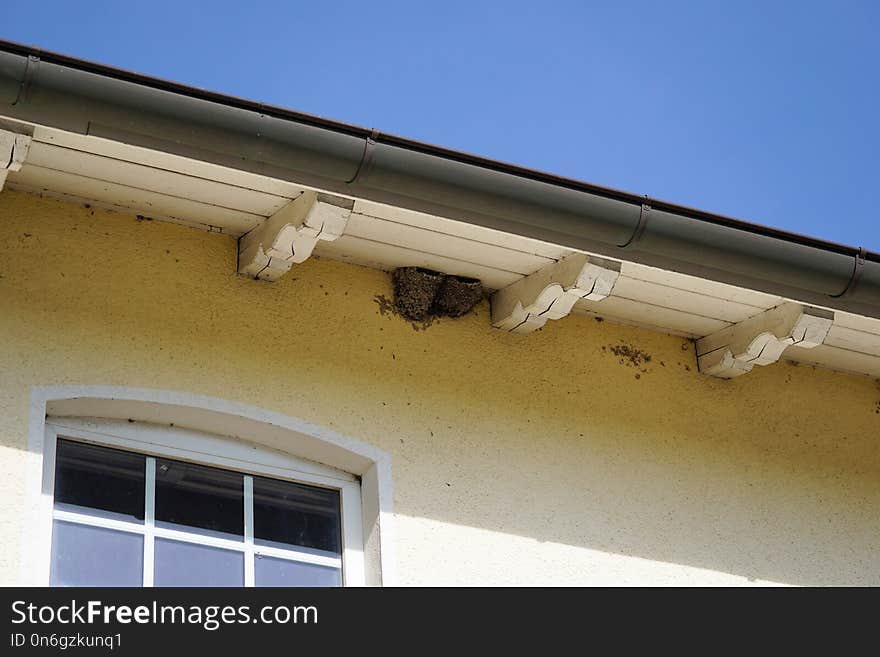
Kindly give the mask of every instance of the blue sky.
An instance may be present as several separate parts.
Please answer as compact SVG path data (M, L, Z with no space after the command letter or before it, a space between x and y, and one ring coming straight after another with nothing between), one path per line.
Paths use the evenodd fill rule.
M880 250L876 192L880 189L880 1L788 2L634 2L490 2L446 0L435 2L298 2L93 1L4 0L0 37L202 87L280 105L417 139L845 243Z

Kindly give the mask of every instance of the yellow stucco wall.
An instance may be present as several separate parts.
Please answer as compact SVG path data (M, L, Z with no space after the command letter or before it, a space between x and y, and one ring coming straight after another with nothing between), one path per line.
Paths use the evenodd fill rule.
M423 331L381 310L376 295L392 296L389 276L380 272L314 258L274 285L235 276L236 245L227 237L6 191L0 194L0 452L0 585L18 581L23 498L23 466L31 385L101 384L173 389L249 403L324 425L389 451L393 459L397 575L401 584L734 584L760 582L799 584L880 584L880 385L875 380L780 363L728 383L697 374L692 344L682 339L572 316L525 337L490 329L486 303L465 319L441 321ZM637 366L612 351L621 345L651 356Z

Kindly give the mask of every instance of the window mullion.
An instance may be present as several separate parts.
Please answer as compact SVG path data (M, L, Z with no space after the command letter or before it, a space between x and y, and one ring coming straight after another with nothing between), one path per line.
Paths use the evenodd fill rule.
M146 457L145 493L144 542L143 577L143 586L152 587L154 583L154 544L155 508L156 459L152 457Z
M171 583L182 579L188 581L188 569L165 570L166 560L172 566L180 566L180 560L216 558L216 563L222 565L223 579L241 586L256 587L256 559L261 557L261 581L287 583L313 580L333 583L359 583L357 559L352 569L352 556L361 549L359 518L352 518L353 512L360 510L359 487L349 483L339 489L292 480L275 479L202 465L194 461L168 461L184 470L169 479L169 485L180 487L172 511L180 507L182 516L172 515L175 525L157 525L158 461L161 459L163 475L168 467L164 455L132 454L134 445L124 445L130 449L116 450L86 441L87 436L64 438L66 460L62 473L69 478L83 470L74 457L101 465L110 478L106 494L95 502L87 487L88 478L80 480L80 496L72 494L55 504L47 516L74 525L97 527L111 531L100 535L99 547L121 545L128 565L125 572L108 572L101 565L87 572L89 580L125 581L126 585L136 585L137 544L142 546L141 584L149 588L163 581L163 573ZM216 492L203 482L211 483L242 506L230 515L228 505L220 504L215 524L210 505L192 503L185 493L191 488L207 487L203 496ZM261 533L261 547L256 547L255 508L256 489L261 491L261 520L266 514L266 536ZM286 525L289 515L296 526L301 514L304 522L315 516L313 532L303 540ZM215 578L221 567L203 568L191 578L193 582ZM71 529L69 541L72 546L79 536L99 535ZM60 466L53 462L46 478L56 479ZM84 551L70 550L75 557ZM237 557L224 551L238 552ZM206 546L200 551L192 546Z
M253 477L249 475L244 475L244 532L245 552L244 556L245 566L244 584L246 588L255 586L255 571L254 532Z

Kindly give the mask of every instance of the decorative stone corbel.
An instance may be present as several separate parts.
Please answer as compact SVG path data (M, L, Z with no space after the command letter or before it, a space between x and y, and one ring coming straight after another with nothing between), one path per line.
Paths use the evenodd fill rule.
M334 241L343 234L353 206L353 201L308 191L303 193L239 240L239 273L258 279L274 281L290 270L293 264L301 263L308 259L319 240Z
M599 301L610 295L619 275L619 263L581 254L573 254L515 282L493 294L491 300L493 326L502 330L519 333L531 332L543 326L550 319L559 319L569 314L575 303L582 299Z
M26 158L31 141L31 137L24 135L11 132L4 130L0 130L0 192L4 187L9 171L19 171Z
M698 340L696 344L699 371L708 375L723 378L732 378L747 373L756 365L765 365L778 361L785 349L793 345L803 348L813 348L823 343L832 325L834 317L833 312L788 302Z

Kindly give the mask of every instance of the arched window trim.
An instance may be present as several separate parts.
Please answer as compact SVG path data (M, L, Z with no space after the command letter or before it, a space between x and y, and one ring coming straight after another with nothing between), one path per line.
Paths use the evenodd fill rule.
M51 486L47 486L46 467L54 460L51 453L58 425L96 442L112 443L112 437L123 432L122 440L140 439L169 442L159 436L172 430L177 449L204 454L207 463L277 475L298 480L342 486L342 482L360 480L359 538L353 534L348 545L358 544L359 556L347 554L352 583L374 585L391 584L390 527L392 518L390 457L380 449L296 418L223 399L162 390L103 386L34 387L31 398L27 461L27 512L22 549L22 582L27 585L46 585L51 532L45 529L51 525ZM155 447L170 456L175 448L166 444ZM362 564L360 575L356 564Z

